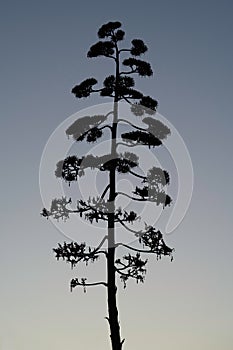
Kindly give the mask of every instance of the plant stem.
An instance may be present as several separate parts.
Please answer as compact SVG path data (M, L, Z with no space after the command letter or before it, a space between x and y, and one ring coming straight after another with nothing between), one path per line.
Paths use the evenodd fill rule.
M118 317L118 313L116 297L117 290L116 283L115 258L115 222L114 218L115 208L116 186L116 173L114 168L110 170L109 179L110 190L109 193L109 201L108 224L108 243L107 266L107 280L108 289L107 287L108 297L108 311L109 317L107 318L109 322L110 330L110 335L112 347L112 350L121 350L123 342L120 337L120 329ZM114 102L114 114L112 128L111 153L112 159L116 158L116 139L117 133L118 111L118 92L119 70L119 53L118 48L116 43L116 77L115 75L116 82Z

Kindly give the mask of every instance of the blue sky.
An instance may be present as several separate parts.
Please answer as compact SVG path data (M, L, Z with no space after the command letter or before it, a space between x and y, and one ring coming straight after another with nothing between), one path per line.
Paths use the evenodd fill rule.
M55 262L51 249L65 239L52 224L38 216L42 205L38 182L40 158L47 139L56 127L69 116L82 109L103 101L97 98L79 101L70 92L73 86L87 77L94 76L101 79L107 74L111 74L111 65L102 60L87 60L86 55L89 46L97 40L96 32L102 24L111 20L120 20L126 32L126 43L133 38L143 38L149 47L147 58L154 68L154 78L138 80L138 88L157 98L159 102L159 112L167 118L181 134L189 150L194 167L195 183L192 202L186 217L174 233L166 239L176 250L174 263L165 259L159 262L151 259L145 284L140 286L131 282L126 290L119 289L119 304L122 332L122 336L126 338L125 348L138 350L147 344L149 348L170 349L231 350L233 341L232 330L232 301L233 283L231 270L233 261L232 242L232 97L233 83L232 14L233 6L231 1L163 1L123 2L113 3L105 1L79 3L75 1L23 1L2 2L0 15L1 57L1 160L2 187L1 192L1 233L0 256L1 287L0 350L47 350L55 348L61 350L70 346L88 350L94 348L109 349L108 328L105 320L106 312L105 290L98 288L85 294L80 289L70 294L68 286L69 280L77 274L64 264ZM105 266L100 262L98 267L90 266L90 278L103 275ZM86 273L85 268L80 268L80 273Z

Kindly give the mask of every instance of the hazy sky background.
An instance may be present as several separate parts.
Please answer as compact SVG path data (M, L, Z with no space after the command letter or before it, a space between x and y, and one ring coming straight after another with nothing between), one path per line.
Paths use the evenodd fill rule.
M126 338L125 349L130 350L148 349L171 350L231 350L233 343L233 289L232 268L233 264L232 203L233 194L232 187L232 105L233 79L232 18L233 8L232 1L170 1L117 2L105 1L90 2L66 1L2 1L0 10L1 62L1 191L1 238L0 251L1 293L0 350L20 350L109 349L109 332L107 322L103 319L107 314L104 288L89 289L87 295L77 288L72 294L68 291L70 278L78 276L78 271L71 271L68 265L56 262L51 251L64 238L51 223L39 216L42 205L38 184L39 164L44 145L55 128L70 115L83 108L104 101L96 97L82 101L74 98L70 91L75 84L90 76L104 77L106 73L111 75L111 65L104 60L87 60L86 55L89 46L97 40L96 34L99 27L110 20L120 20L126 32L126 39L143 38L150 48L147 57L155 71L154 78L139 81L139 87L159 100L159 111L179 130L189 150L194 167L195 183L191 206L184 220L174 233L166 238L167 243L176 249L175 260L171 264L168 258L158 262L151 258L145 283L137 286L133 281L124 291L119 284L119 304L122 336ZM104 278L104 264L90 266L90 281L96 273ZM81 275L87 271L81 268Z

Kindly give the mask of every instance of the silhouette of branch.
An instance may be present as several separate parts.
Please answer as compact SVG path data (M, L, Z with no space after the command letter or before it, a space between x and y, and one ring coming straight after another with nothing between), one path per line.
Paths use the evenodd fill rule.
M148 249L143 249L135 248L123 243L117 243L115 247L122 246L128 249L141 253L152 253L157 255L157 259L160 258L160 260L162 255L167 256L165 255L171 256L171 261L173 260L173 256L172 253L174 250L166 245L164 241L162 233L158 230L157 230L153 227L146 224L145 225L145 230L135 234L139 239L139 244L143 244L143 248L146 247L150 249L146 250Z
M142 188L136 187L135 191L133 193L144 199L148 200L157 204L157 205L162 204L163 204L164 207L171 204L172 200L170 196L166 194L166 192L162 189L160 189L158 181L154 183L150 184L150 186L145 186ZM164 186L162 183L162 187Z
M133 251L141 253L155 253L154 251L150 250L145 250L132 247L126 244L120 243L116 243L115 246L117 247L122 246Z
M129 173L135 176L136 177L140 178L141 179L146 180L147 178L148 177L137 174L134 172L130 170Z
M118 192L117 191L116 196L118 195L122 195L127 197L133 200L138 201L150 201L150 200L142 198L138 198L132 197L126 193L122 192Z
M84 293L86 293L86 287L97 286L102 285L106 287L109 285L105 282L99 281L101 282L86 283L87 278L81 278L81 283L78 278L74 278L76 279L72 279L70 283L70 287L71 293L73 289L77 286L82 286L84 290Z
M97 248L94 249L94 252L97 251L102 247L104 243L108 238L107 234L106 236L103 237L103 238L97 247ZM106 253L105 251L104 253Z
M172 201L171 197L168 195L163 191L157 191L156 188L153 188L148 191L146 189L145 192L147 191L147 195L146 193L144 194L144 189L146 188L140 189L137 186L136 189L141 190L143 191L142 194L134 192L136 194L142 197L140 198L136 198L131 196L126 193L122 192L117 192L116 195L122 195L131 199L131 200L140 201L140 202L144 201L148 201L154 203L155 203L158 205L163 204L163 208L170 205ZM151 194L150 192L151 190Z
M129 272L130 273L125 273L121 271L117 268L116 267L116 272L119 274L121 279L124 284L124 288L126 288L126 282L129 278L133 278L134 279L138 282L139 281L143 283L145 278L144 276L139 276L132 274ZM135 266L134 267L133 265L127 268L131 269L129 268L132 267L131 268L136 270Z
M129 147L144 146L143 144L129 144L121 142L118 142L116 145L116 147L121 145L124 146Z
M111 112L106 115L101 115L85 116L78 119L66 130L66 133L69 138L70 134L76 141L82 141L86 135L87 135L95 130L98 130L99 136L97 137L102 137L102 131L101 133L102 128L99 128L100 124L101 124L106 121L108 116ZM111 129L111 126L107 125L104 126L107 127Z
M124 228L130 232L136 234L134 235L138 235L138 236L142 234L142 231L141 230L139 231L134 230L128 227L122 220L118 219L118 221Z
M122 63L122 64L131 68L131 70L136 72L137 73L141 76L152 76L153 74L153 70L152 72L151 66L148 62L133 58L130 57L130 58L125 59Z
M135 145L140 144L150 147L148 148L162 145L162 142L150 132L146 131L142 131L136 130L138 131L133 131L125 133L124 132L121 136L124 142Z
M83 206L85 207L83 208L79 211L81 217L83 212L90 211L91 209L92 213L89 213L85 214L85 219L89 220L92 223L95 218L96 222L100 221L98 220L108 221L107 215L108 211L104 212L105 211L96 208L88 204L87 206L86 202ZM100 201L96 203L98 207L98 204L102 204L101 203ZM107 209L106 207L105 209Z
M136 221L142 219L133 211L127 212L125 209L123 212L121 208L117 208L115 212L115 222L120 222L118 221L132 223Z
M109 125L104 125L106 126L100 127L102 128L92 127L81 135L76 141L82 141L87 135L87 141L90 142L95 142L97 138L101 137L102 136L102 132L101 131L106 128L109 128L112 132L112 127Z
M140 282L144 282L144 276L146 272L145 266L147 262L147 260L142 260L138 251L137 253L134 257L130 254L129 254L125 256L121 259L117 259L115 262L116 265L124 266L119 268L115 266L115 271L119 274L121 279L124 284L124 288L126 288L126 283L129 278L131 278L136 279L137 283ZM122 262L122 259L127 262L126 263ZM127 270L126 272L122 272L122 270Z
M103 56L110 58L116 58L113 56L114 52L114 43L111 41L100 41L95 44L91 46L87 54L87 57L92 58L96 57Z
M121 49L120 48L119 53L124 52L130 52L132 50L128 49Z
M122 49L118 51L120 52L129 52L134 56L139 56L147 51L148 49L147 47L141 39L135 39L131 41L132 45L131 49Z
M137 69L133 69L130 71L124 71L120 72L120 76L121 75L125 74L123 75L129 75L135 73L137 73Z
M118 120L118 124L120 122L124 122L128 124L138 130L146 132L148 130L143 128L142 128L135 125L129 121L125 119L121 119L123 118L119 119Z
M101 199L103 199L105 195L110 188L110 184L108 184L101 196Z
M132 102L128 100L128 98L124 96L122 96L122 100L123 98L128 104L132 105Z
M86 243L82 243L78 244L77 242L73 242L69 243L64 242L63 245L59 243L58 242L58 247L53 249L55 256L57 260L62 259L71 264L72 269L81 261L87 264L86 265L90 262L94 263L99 258L99 254L107 254L105 250L100 250L100 249L106 239L105 237L100 243L98 247L92 250L91 247L86 246Z
M146 117L141 121L146 124L147 124L148 128L147 131L151 133L160 140L161 140L168 138L166 137L171 134L171 130L165 125L160 121L156 119L150 117Z
M106 125L100 128L98 129L100 130L104 130L102 129L109 128L112 132L112 126L108 125Z

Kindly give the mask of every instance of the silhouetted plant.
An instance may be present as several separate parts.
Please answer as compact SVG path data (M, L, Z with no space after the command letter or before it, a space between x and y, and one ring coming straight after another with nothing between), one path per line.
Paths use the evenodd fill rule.
M132 200L141 202L148 201L165 207L171 204L171 198L165 191L164 187L171 181L168 172L158 167L153 167L143 176L133 171L139 164L139 158L136 154L129 152L118 153L117 146L133 147L139 145L154 147L160 146L170 133L170 129L161 122L153 117L157 110L158 102L152 98L134 89L135 82L131 74L136 74L143 77L150 77L154 73L149 63L134 57L140 56L147 51L147 47L141 39L135 39L131 41L131 48L121 48L120 42L124 39L125 32L121 28L121 22L110 22L101 26L97 34L101 40L92 46L86 55L90 58L103 56L113 60L115 64L115 74L108 76L104 79L102 87L96 89L92 88L99 82L94 78L86 79L72 89L72 93L78 98L87 97L94 93L113 98L113 110L106 115L85 116L75 121L66 131L67 135L78 141L96 142L108 128L110 132L111 151L103 156L85 155L80 158L75 155L66 158L58 162L55 172L56 177L60 178L70 183L85 175L85 170L89 168L109 173L109 181L101 196L78 200L75 208L71 207L72 199L63 198L53 199L50 209L43 208L41 215L47 218L51 216L55 219L67 220L73 214L78 215L91 223L95 222L106 221L108 228L107 234L96 248L89 247L84 243L75 242L59 244L54 250L56 260L62 259L68 263L74 268L80 262L88 263L97 261L102 254L106 259L107 269L107 280L88 283L86 278L73 278L70 284L71 291L78 286L83 287L85 292L87 287L101 285L107 288L108 296L108 321L110 327L112 350L121 350L125 339L121 340L116 299L116 275L119 275L125 289L127 281L131 278L139 282L143 282L145 278L147 259L142 259L141 254L154 254L159 260L163 256L172 256L172 249L165 244L162 233L154 227L147 224L140 230L134 230L127 225L140 221L140 216L132 210L128 212L124 209L116 206L115 200L119 196L126 196ZM141 181L143 187L136 186L133 195L123 192L117 191L116 184L116 173L127 173ZM137 116L151 115L142 119L147 128L142 128L124 119L119 118L118 102L125 101L130 104L132 113ZM134 234L139 243L143 246L138 248L116 241L115 223L119 224L125 229ZM132 130L121 135L123 142L116 142L118 124L127 123ZM123 247L131 252L120 258L115 258L117 247ZM131 55L122 59L122 55ZM121 63L125 68L121 71ZM108 193L108 199L104 198Z

